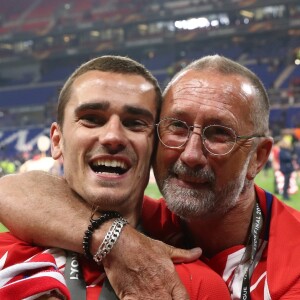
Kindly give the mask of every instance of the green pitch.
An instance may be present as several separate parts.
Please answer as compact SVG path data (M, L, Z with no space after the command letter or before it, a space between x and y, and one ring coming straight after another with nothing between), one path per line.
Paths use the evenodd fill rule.
M259 186L272 193L274 193L274 175L272 170L267 170L269 171L262 171L256 178L256 182ZM285 201L286 204L298 210L300 210L300 175L298 175L297 180L298 185L299 189L297 193L290 195L291 200L287 201ZM280 199L282 199L282 196L278 194L275 195Z
M0 223L0 232L2 232L7 231L6 227Z

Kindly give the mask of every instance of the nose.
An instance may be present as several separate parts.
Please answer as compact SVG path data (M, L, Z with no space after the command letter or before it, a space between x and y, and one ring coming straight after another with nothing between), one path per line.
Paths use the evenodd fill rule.
M190 135L186 145L183 151L180 156L180 158L185 164L191 168L199 167L203 167L206 163L207 161L206 157L203 152L204 146L203 147L201 132L199 128L194 128L194 130L190 132Z
M117 116L111 116L107 123L102 128L103 132L104 133L99 136L100 143L111 153L117 153L123 150L126 146L128 141L124 130L123 125L119 117Z

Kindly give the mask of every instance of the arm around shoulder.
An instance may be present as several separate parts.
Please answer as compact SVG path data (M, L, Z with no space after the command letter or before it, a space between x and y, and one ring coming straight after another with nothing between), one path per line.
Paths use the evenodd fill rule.
M30 243L34 243L45 246L52 246L64 248L82 253L82 238L85 230L89 224L90 208L82 201L80 197L71 190L63 178L40 171L31 171L26 173L3 176L0 180L0 221L16 236Z

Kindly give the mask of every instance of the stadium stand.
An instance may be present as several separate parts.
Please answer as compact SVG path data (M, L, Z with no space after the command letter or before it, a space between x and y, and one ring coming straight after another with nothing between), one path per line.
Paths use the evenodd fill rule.
M300 60L300 5L298 0L268 0L264 1L230 0L151 0L147 1L127 0L70 0L66 1L54 0L10 0L1 4L0 9L0 151L1 157L20 157L25 152L35 152L37 138L44 133L48 134L48 127L54 119L57 93L62 83L75 67L91 57L106 54L117 54L130 56L144 64L153 72L163 87L172 75L187 63L200 56L218 53L238 61L250 68L261 78L269 92L272 106L270 121L273 134L278 134L282 128L293 128L300 127Z

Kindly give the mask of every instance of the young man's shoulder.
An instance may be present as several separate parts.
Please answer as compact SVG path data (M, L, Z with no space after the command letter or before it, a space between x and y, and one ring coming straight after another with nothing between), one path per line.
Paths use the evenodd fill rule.
M11 295L17 295L17 299L24 299L38 294L41 295L48 295L50 290L55 290L67 299L70 299L70 295L65 283L63 275L60 271L65 262L63 259L63 255L64 251L56 248L46 249L28 244L9 233L2 233L0 236L0 299L11 299Z
M0 233L0 257L3 257L5 254L7 258L12 257L16 260L21 261L37 253L42 251L42 248L35 246L33 246L19 239L13 235L9 232L4 232L6 233Z
M0 233L0 258L2 262L1 267L4 268L11 266L18 263L22 263L31 261L32 262L46 261L51 263L56 264L56 258L60 257L64 257L65 251L61 249L55 248L49 248L49 249L30 244L16 237L12 234L8 232Z

